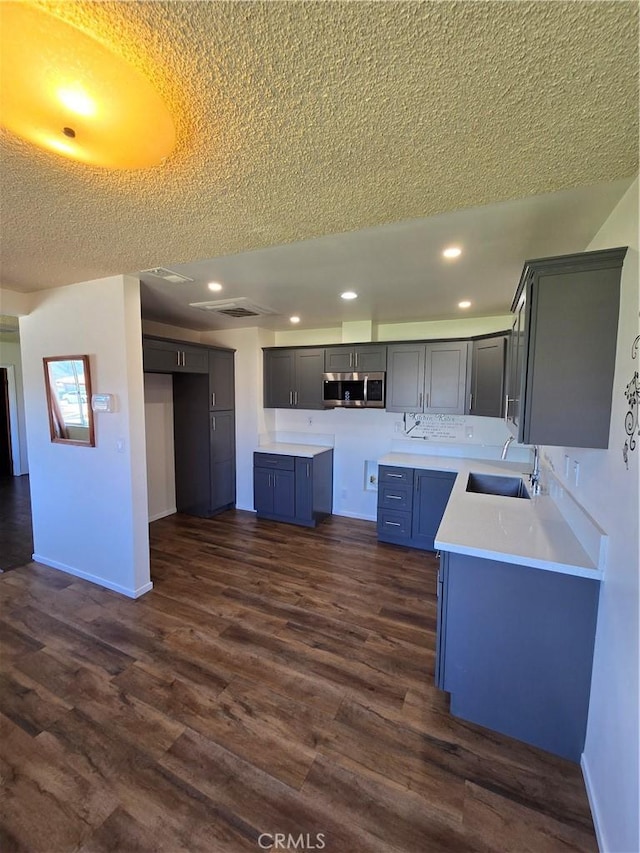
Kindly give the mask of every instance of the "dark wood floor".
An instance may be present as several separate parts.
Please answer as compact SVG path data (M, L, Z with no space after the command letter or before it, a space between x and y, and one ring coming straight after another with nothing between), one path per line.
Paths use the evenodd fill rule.
M31 559L33 552L33 544L29 482L28 475L14 477L10 476L0 476L0 572L23 565Z
M436 562L431 555L376 543L374 524L334 517L314 531L257 520L249 513L231 512L210 521L177 515L151 524L153 591L135 602L34 563L0 576L1 620L0 754L2 782L0 849L7 851L148 851L228 853L263 850L275 833L293 836L287 849L323 849L331 853L477 851L546 853L597 850L580 771L575 765L449 716L446 696L433 688Z

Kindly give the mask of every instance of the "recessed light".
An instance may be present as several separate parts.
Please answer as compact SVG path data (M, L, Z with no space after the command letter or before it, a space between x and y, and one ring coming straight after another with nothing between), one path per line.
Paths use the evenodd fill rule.
M300 322L300 317L298 316L291 316L290 318L290 322L294 324L296 324Z
M217 282L213 281L208 283L208 289L212 291L221 291L223 288L221 284Z
M346 291L341 294L341 298L344 300L352 300L357 298L358 294L352 291Z
M442 254L445 258L452 259L456 258L460 256L462 251L459 247L452 246L443 250Z
M463 309L468 308L471 306L471 302L467 300L465 300L458 303L458 307Z

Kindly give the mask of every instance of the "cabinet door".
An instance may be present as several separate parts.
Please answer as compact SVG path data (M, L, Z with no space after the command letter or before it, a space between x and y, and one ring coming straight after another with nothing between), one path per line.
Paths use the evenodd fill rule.
M424 411L429 413L452 414L464 414L466 410L466 386L469 345L467 341L454 341L426 345Z
M295 513L296 519L310 522L313 518L313 459L304 457L296 457L295 462Z
M349 372L355 370L354 363L354 355L353 350L347 347L333 347L325 349L324 368L325 372Z
M230 351L218 350L209 350L209 404L210 410L233 410L235 406L234 383L234 353Z
M510 355L508 377L508 391L506 397L506 420L517 435L519 431L525 368L524 362L526 351L525 343L526 339L525 325L527 313L527 295L525 290L522 294L515 313L510 344Z
M293 404L293 399L295 376L294 350L271 350L264 353L264 407L275 408L291 408Z
M401 344L387 346L387 368L386 409L393 412L423 412L424 402L425 350L425 344Z
M210 415L211 508L215 511L225 506L235 503L235 419L232 411L214 413Z
M273 513L276 515L293 519L295 515L295 471L286 471L278 470L271 472L273 487Z
M200 373L208 373L209 369L209 352L207 348L190 347L186 345L179 344L178 347L180 360L180 364L177 369L179 372Z
M506 339L503 335L493 338L474 341L473 348L471 401L469 411L471 415L490 417L502 417L503 412Z
M168 373L177 372L181 360L178 354L178 349L175 343L168 341L160 341L143 338L143 370L146 372L157 372Z
M274 472L258 467L254 467L254 509L259 514L273 515L274 511L274 493L273 482Z
M414 490L412 532L412 543L417 547L432 551L434 550L434 540L440 524L456 478L456 474L449 472L416 470L414 474Z
M323 390L324 349L301 349L295 351L295 373L294 404L296 408L307 409L324 409L322 398Z
M385 372L387 364L387 348L383 345L378 345L374 346L357 346L354 351L354 360L355 370L359 372Z

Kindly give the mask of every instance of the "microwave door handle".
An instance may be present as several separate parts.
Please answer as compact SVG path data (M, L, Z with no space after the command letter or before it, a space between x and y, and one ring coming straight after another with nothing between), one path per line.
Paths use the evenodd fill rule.
M363 390L364 406L366 407L368 403L368 375L365 374L363 382Z

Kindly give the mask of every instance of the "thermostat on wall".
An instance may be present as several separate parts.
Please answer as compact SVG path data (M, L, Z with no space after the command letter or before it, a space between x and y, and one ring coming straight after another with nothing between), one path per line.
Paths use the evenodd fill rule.
M115 411L115 395L111 394L93 394L91 398L91 407L94 412L111 412Z

